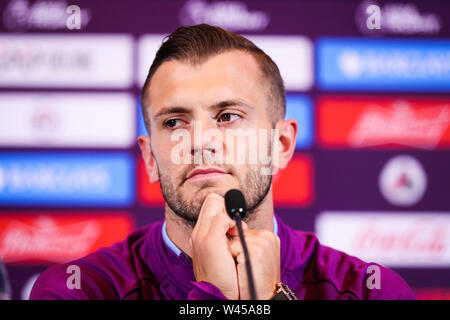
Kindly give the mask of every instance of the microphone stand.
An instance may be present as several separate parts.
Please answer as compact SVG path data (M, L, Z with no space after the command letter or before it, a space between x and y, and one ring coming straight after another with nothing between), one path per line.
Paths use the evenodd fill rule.
M237 226L239 236L244 253L248 282L249 291L251 300L255 300L257 299L252 270L248 251L243 232L242 227L241 217L238 211L235 214L236 227Z

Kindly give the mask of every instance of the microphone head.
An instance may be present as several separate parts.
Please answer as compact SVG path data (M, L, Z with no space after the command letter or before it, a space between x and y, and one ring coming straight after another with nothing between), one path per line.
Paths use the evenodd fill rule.
M232 219L234 219L238 216L240 216L242 220L243 219L246 213L246 204L245 199L241 191L240 191L236 189L230 189L225 195L225 204L227 212Z

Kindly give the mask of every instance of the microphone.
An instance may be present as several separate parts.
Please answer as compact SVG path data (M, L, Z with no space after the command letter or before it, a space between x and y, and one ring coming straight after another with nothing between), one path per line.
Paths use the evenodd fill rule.
M257 300L252 270L247 247L243 233L241 220L245 217L246 213L246 204L245 199L242 192L236 189L230 189L225 195L225 202L226 210L229 216L236 221L238 231L241 244L243 248L245 258L248 283L249 291L251 300Z

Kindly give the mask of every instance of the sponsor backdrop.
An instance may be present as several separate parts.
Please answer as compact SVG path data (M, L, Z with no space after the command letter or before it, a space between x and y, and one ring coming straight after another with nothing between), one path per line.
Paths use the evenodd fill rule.
M37 275L52 264L71 260L123 239L134 229L163 218L163 200L158 184L150 184L136 142L137 134L147 134L139 110L139 92L156 51L164 37L178 26L202 23L218 25L247 36L270 55L279 66L287 88L287 117L297 119L299 126L295 155L288 167L274 177L276 212L287 223L297 229L316 232L323 243L356 256L391 267L402 275L421 299L450 299L450 4L446 1L218 1L196 0L164 1L123 1L5 0L0 2L0 257L7 266L14 299L26 299Z

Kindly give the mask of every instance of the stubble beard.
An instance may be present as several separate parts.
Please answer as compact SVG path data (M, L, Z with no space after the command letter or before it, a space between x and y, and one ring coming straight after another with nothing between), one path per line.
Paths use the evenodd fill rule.
M193 201L185 198L179 190L182 187L186 180L187 173L197 166L191 164L181 175L182 179L177 183L173 183L170 176L162 173L158 165L158 173L162 194L168 207L190 228L194 228L204 201L208 193L204 193L201 197ZM270 189L272 181L272 175L261 175L261 167L251 167L243 179L239 179L240 181L238 188L242 192L246 201L247 211L244 221L248 221L252 219L254 214L266 197ZM210 187L215 187L214 183L206 181L199 187L198 192ZM224 169L236 176L232 167L225 167ZM228 190L216 192L223 197Z

